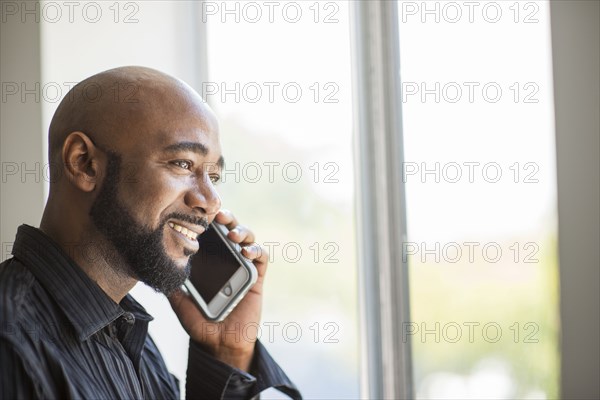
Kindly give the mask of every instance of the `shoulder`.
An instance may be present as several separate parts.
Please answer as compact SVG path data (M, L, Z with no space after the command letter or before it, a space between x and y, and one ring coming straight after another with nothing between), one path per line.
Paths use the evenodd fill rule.
M29 306L28 298L31 293L36 280L32 273L18 259L12 258L0 264L0 322L5 324L17 323L22 314L23 308Z
M52 339L55 328L59 328L61 322L54 301L26 265L16 258L12 258L0 264L0 339L18 348L32 346L36 346L39 341L47 341Z

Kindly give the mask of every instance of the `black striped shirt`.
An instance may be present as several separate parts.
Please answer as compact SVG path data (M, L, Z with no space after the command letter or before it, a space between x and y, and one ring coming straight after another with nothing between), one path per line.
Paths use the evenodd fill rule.
M118 305L93 281L85 274L59 246L38 229L23 224L18 231L12 253L14 257L0 264L0 399L26 398L145 399L180 398L178 380L169 373L155 344L148 334L148 324L153 318L128 294ZM220 362L204 351L198 343L190 340L186 390L187 398L217 399L224 398L251 398L267 388L275 387L294 398L301 398L296 388L258 341L256 345L252 375Z

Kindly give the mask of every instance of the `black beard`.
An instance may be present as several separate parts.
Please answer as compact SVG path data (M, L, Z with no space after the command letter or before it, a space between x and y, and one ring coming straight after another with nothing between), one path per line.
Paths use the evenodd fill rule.
M121 165L121 157L116 153L107 151L108 161L105 179L91 208L90 215L93 223L114 248L126 266L114 266L129 275L168 296L183 284L190 272L190 265L189 261L184 269L179 268L176 264L167 254L163 245L163 237L164 227L169 218L173 218L202 225L206 228L208 224L205 218L190 217L184 214L174 213L170 214L163 219L154 231L136 222L126 206L121 203L118 198L118 187ZM118 259L107 254L110 263L119 263Z

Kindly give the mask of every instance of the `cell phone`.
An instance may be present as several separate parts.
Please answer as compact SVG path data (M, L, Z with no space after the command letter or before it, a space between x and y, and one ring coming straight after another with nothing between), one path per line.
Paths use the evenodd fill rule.
M191 266L190 275L183 285L195 301L206 318L211 321L219 322L226 318L229 314L257 281L258 275L256 268L251 261L245 258L241 253L241 247L227 238L228 229L224 226L213 221L205 232L198 237L199 251L190 258Z

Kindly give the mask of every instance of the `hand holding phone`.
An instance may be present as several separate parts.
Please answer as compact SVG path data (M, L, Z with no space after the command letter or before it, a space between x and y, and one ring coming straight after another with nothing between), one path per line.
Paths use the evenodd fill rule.
M268 267L269 256L266 250L256 243L255 235L251 230L239 224L237 219L230 211L222 210L215 216L215 221L222 225L221 232L233 242L243 246L241 254L251 260L250 264L256 268L258 277L256 282L249 290L226 318L224 314L216 319L208 319L198 303L184 286L184 290L175 292L169 299L171 305L182 325L189 335L191 339L200 344L216 358L228 364L245 371L249 370L253 358L253 354L258 332L255 328L260 322L262 309L263 287L264 278ZM199 239L209 232L201 234Z
M191 269L190 276L184 285L187 290L203 313L207 320L218 322L226 318L244 296L256 282L258 275L256 269L252 263L242 255L240 246L227 238L228 229L214 220L207 231L198 237L199 251L191 259Z

